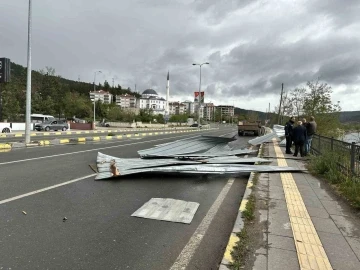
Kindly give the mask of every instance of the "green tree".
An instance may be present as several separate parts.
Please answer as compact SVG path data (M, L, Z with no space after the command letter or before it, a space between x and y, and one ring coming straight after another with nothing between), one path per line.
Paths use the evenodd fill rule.
M303 87L301 88L296 88L291 92L290 97L291 102L293 105L293 113L291 113L299 119L300 117L304 112L304 107L307 93L307 89Z
M9 121L16 121L19 119L20 109L20 104L16 96L16 92L12 91L10 90L12 89L8 89L8 91L4 91L2 95L2 106L3 108L2 113L3 119L7 119Z
M73 93L67 93L64 98L65 102L65 116L68 118L76 117L79 118L89 118L92 116L93 110L93 105L91 101L88 97L80 95L77 93L71 92Z
M307 117L314 116L316 120L318 126L317 133L330 136L335 134L337 129L340 125L339 117L341 109L339 104L333 104L331 100L332 88L326 83L320 83L318 79L314 82L307 82L307 91L304 104L304 112Z
M111 106L109 109L107 117L107 120L112 121L122 121L123 119L123 113L119 106Z
M136 118L137 121L145 122L148 123L146 122L151 122L153 118L152 115L152 111L149 109L140 109L139 114Z
M257 121L259 118L259 114L257 112L253 111L248 111L247 115L246 116L246 120L252 122Z
M161 114L157 114L155 120L156 118L157 123L164 124L165 122L164 116Z

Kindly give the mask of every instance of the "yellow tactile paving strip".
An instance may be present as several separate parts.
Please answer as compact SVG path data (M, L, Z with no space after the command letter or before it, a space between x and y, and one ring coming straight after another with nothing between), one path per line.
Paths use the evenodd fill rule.
M291 173L280 173L280 175L284 191L292 230L298 257L300 269L311 269L328 270L333 269L331 265L307 210L301 195L298 189L295 181ZM274 148L277 157L283 159L277 159L278 166L287 166L287 163L281 150L277 142L274 140Z

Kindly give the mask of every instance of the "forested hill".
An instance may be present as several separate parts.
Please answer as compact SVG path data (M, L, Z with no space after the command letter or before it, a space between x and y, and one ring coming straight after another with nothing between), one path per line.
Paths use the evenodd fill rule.
M32 91L36 92L40 86L41 82L43 82L48 78L52 79L56 78L61 86L62 91L69 91L76 92L80 94L88 95L89 91L93 91L93 84L85 82L70 80L62 77L56 74L55 69L47 67L45 69L38 71L32 71ZM21 81L24 86L24 90L26 87L26 82L27 68L22 66L15 63L11 63L11 81ZM116 85L113 89L107 81L97 84L97 89L103 89L108 91L115 95L127 93L139 96L139 93L132 92L130 88L124 88L120 85Z
M360 123L360 111L344 111L340 113L340 122L344 123L348 123L353 122Z
M46 67L44 70L36 71L32 71L32 82L31 86L32 94L32 113L41 113L53 115L71 116L76 115L79 117L89 117L92 112L92 107L88 92L93 91L93 84L85 82L69 80L57 75L53 68ZM22 121L25 113L26 95L26 89L27 69L24 67L15 63L11 63L11 69L10 82L2 86L2 118L11 121ZM107 90L114 95L129 93L138 97L140 94L132 92L130 88L125 89L119 85L112 88L107 81L97 85L97 89Z

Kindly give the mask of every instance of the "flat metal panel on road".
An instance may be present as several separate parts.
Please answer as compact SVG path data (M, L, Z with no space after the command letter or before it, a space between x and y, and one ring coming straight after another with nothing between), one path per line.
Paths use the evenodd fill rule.
M190 224L200 204L195 202L190 202L168 198L152 198L139 209L130 216L132 216L151 219L181 223Z

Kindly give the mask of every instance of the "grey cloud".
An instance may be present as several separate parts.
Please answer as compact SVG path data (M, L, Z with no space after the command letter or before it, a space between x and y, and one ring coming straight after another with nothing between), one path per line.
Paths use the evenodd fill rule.
M258 1L253 0L241 0L243 1L235 0L224 0L220 1L216 0L195 0L194 2L196 11L200 12L204 12L204 11L208 13L206 17L207 20L212 23L215 24L225 19L228 14L245 7Z
M280 0L274 5L271 1L199 0L148 0L126 1L111 0L99 1L93 0L33 1L33 68L38 69L52 65L61 76L76 80L80 74L82 80L92 82L95 69L104 71L97 80L116 78L115 82L125 87L137 85L137 91L142 92L145 88L154 87L160 94L165 95L166 73L170 70L172 96L190 98L199 86L199 68L190 65L196 61L210 61L210 66L204 67L202 75L202 87L206 92L206 100L225 104L251 97L245 106L255 107L261 98L270 99L278 95L282 82L287 90L319 77L335 88L344 83L348 89L353 89L359 82L357 74L360 66L360 59L356 57L360 53L359 22L360 1L312 0L302 1L300 12L292 1ZM0 19L1 31L0 42L2 55L9 57L15 62L26 65L27 20L27 1L8 1L2 8ZM237 11L240 16L231 16ZM314 23L320 23L317 28Z
M360 2L357 0L345 0L347 1L329 0L326 1L322 0L308 0L307 10L312 14L318 14L316 15L322 14L326 16L333 21L336 27L345 27L349 25L354 23L358 23L359 14L360 10Z

